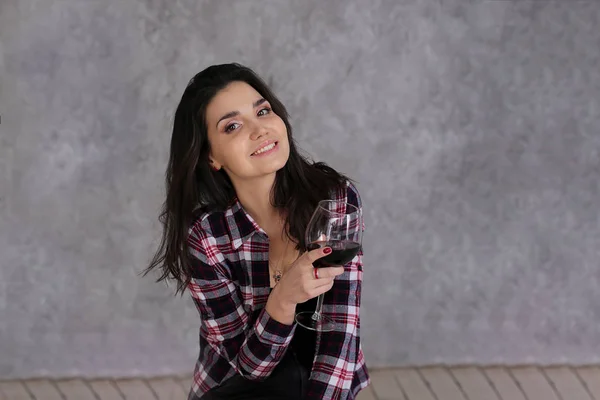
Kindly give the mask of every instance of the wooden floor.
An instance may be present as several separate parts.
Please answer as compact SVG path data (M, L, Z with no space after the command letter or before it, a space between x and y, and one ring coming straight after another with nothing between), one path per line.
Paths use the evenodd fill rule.
M372 385L359 393L358 400L540 400L600 400L600 367L583 367L579 368L563 367L542 368L534 367L520 367L516 368L494 367L487 368L467 367L456 368L430 367L432 368L371 370ZM168 400L185 400L191 378L174 378L167 377L154 379L94 380L55 380L0 381L0 400L137 400L141 399Z

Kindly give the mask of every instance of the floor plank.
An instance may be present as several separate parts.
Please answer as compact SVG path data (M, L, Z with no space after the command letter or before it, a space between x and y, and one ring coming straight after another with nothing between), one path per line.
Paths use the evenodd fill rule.
M357 396L355 400L377 400L372 388L372 384L366 388L360 391Z
M124 398L118 390L116 384L111 380L93 380L88 382L91 388L96 395L100 400L123 400Z
M373 390L376 394L376 398L380 400L397 400L399 399L404 400L404 399L399 385L392 370L377 370L370 373L373 386Z
M15 400L31 400L32 398L23 383L19 381L4 381L0 383L0 391L6 399Z
M439 367L422 368L420 370L424 379L428 382L433 392L438 398L446 400L466 400L465 396L462 394L461 390L454 381L452 377L445 368Z
M63 396L67 400L96 400L94 394L87 384L83 380L79 379L73 379L69 380L64 380L56 381L56 385L59 391Z
M556 367L554 368L545 368L543 371L550 381L551 381L563 400L593 400L586 390L582 383L571 369L567 367Z
M174 379L170 378L159 378L155 379L151 379L147 381L151 388L157 395L160 400L176 400L185 399L187 396L183 389Z
M433 394L425 381L421 377L417 370L405 368L394 371L403 393L408 400L435 400Z
M186 377L180 378L182 377L178 378L175 378L175 381L181 386L185 393L189 393L191 389L193 380L193 377Z
M511 373L522 388L529 400L559 400L559 399L554 390L546 378L538 368L534 367L523 367L511 369Z
M120 391L124 396L126 400L153 399L158 400L157 398L151 390L146 382L141 379L127 379L123 380L116 380L115 382Z
M464 392L469 400L500 400L486 378L480 370L474 367L467 367L465 368L454 368L449 371L451 373L462 388Z
M490 368L483 368L482 371L502 400L526 400L524 394L512 378L508 373L505 368L499 367L494 367Z
M417 368L378 369L371 372L371 385L359 393L357 400L600 400L600 366L574 368L563 366L539 368L535 367L518 367L514 368L500 367L461 367L449 369L441 367ZM186 400L193 377L164 377L153 379L95 380L89 381L77 379L52 381L45 379L37 379L25 381L0 381L0 400L153 400Z
M575 369L576 374L579 376L595 400L600 400L600 367L586 367Z
M24 383L31 394L32 393L36 400L62 400L62 397L53 383L48 380L44 379L37 380L29 380Z

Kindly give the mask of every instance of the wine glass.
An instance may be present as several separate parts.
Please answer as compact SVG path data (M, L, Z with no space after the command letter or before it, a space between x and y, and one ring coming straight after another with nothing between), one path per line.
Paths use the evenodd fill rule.
M314 268L319 268L335 266L342 266L351 261L358 253L361 247L362 235L362 213L357 207L345 202L336 200L324 200L319 202L308 224L305 235L308 251L324 247L330 247L332 252L313 263ZM332 319L322 315L322 310L324 295L322 293L318 298L315 312L306 311L296 314L295 319L300 326L313 331L327 332L335 329L335 323Z

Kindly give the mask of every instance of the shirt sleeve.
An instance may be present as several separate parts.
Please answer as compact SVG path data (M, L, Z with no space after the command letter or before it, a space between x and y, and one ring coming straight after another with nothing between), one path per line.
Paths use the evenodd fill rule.
M251 321L251 315L244 309L241 295L233 281L229 279L227 271L223 265L224 258L217 248L215 240L201 229L191 230L188 240L193 276L188 288L201 318L201 334L219 355L223 358L241 375L250 380L262 381L270 375L285 353L288 346L292 339L296 324L286 325L271 318L263 307L255 321Z
M315 360L309 381L307 399L352 399L351 386L357 365L360 348L360 315L361 291L363 270L362 249L356 257L344 266L345 272L336 278L334 285L331 290L325 294L323 310L324 314L334 319L338 325L337 329L331 332L322 332ZM358 207L362 215L362 204L357 190L352 184L348 184L347 202ZM361 228L364 232L364 223Z

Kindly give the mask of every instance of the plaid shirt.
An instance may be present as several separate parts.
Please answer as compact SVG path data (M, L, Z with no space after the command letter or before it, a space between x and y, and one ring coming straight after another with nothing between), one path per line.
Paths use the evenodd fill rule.
M264 308L270 293L270 281L268 265L269 242L266 234L236 200L225 212L204 213L196 218L189 231L189 243L193 274L188 288L201 317L200 334L200 353L196 365L189 399L201 398L203 394L237 373L251 380L259 381L268 377L283 357L293 337L297 324L285 325L271 318ZM360 341L360 319L359 315L362 275L362 251L345 266L345 272L336 278L333 288L325 294L323 312L340 323L343 329L317 334L315 356L308 384L307 399L354 399L357 393L370 383ZM360 197L356 189L350 182L335 194L336 199L343 200L362 209Z

